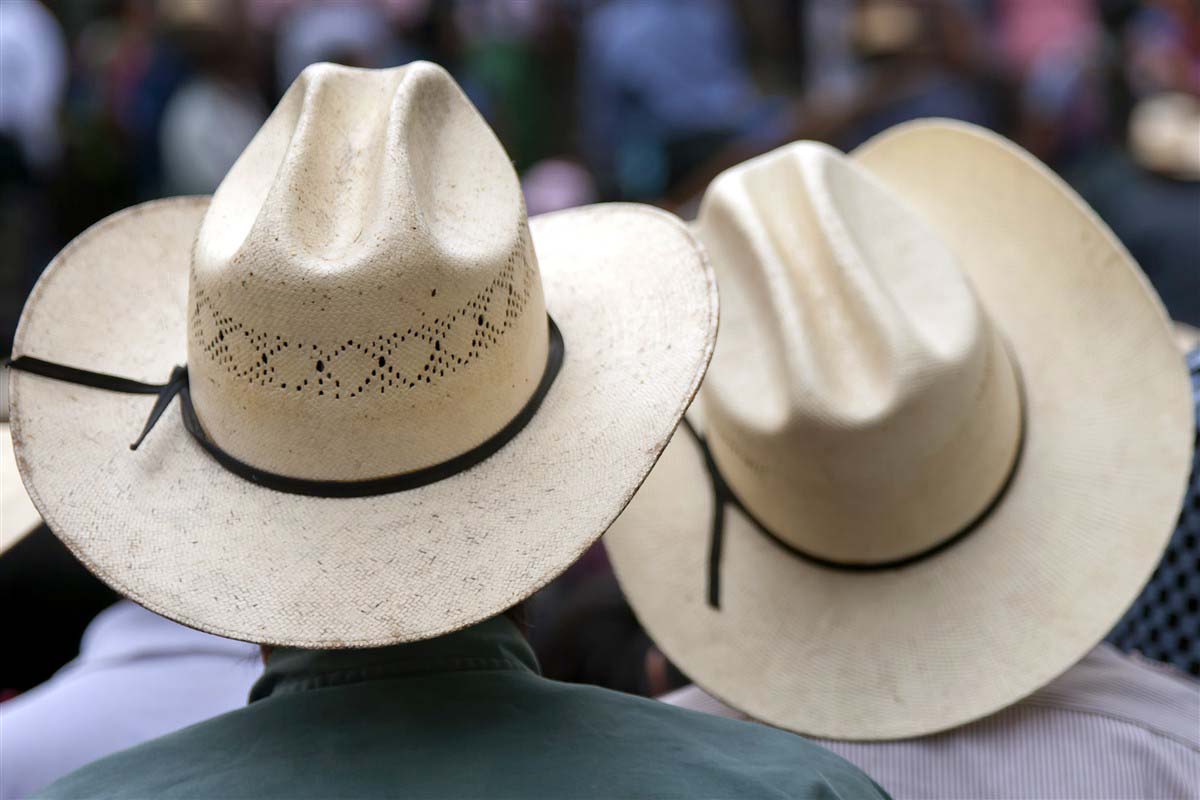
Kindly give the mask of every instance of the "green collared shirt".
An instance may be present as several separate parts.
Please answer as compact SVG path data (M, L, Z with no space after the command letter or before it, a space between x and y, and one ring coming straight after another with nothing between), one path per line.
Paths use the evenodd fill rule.
M764 726L709 716L602 689L556 682L541 677L533 654L511 621L501 616L435 640L375 649L330 651L275 650L246 707L95 762L49 786L38 796L49 798L631 798L810 798L854 800L887 797L876 785L849 763L804 739Z

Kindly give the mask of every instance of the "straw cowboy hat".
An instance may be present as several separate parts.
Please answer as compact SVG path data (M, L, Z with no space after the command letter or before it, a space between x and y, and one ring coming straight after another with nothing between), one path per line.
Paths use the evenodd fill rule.
M372 646L433 637L494 615L531 594L571 563L618 515L657 459L699 385L715 340L716 285L700 248L678 218L636 204L592 206L527 220L517 178L499 142L447 72L429 63L416 63L382 72L320 65L304 70L212 197L150 202L113 215L86 231L58 255L36 286L24 310L15 340L11 394L15 453L31 497L52 530L101 578L145 607L192 627L237 639L312 648Z
M928 120L891 129L848 156L815 142L797 143L733 168L717 178L706 193L696 226L713 262L723 300L721 335L689 429L681 428L647 482L605 539L618 576L641 622L665 653L709 693L760 720L806 734L847 740L911 737L956 726L1007 706L1050 681L1101 639L1148 579L1172 530L1190 467L1192 411L1188 380L1161 305L1141 272L1101 221L1050 171L1011 143L974 126Z

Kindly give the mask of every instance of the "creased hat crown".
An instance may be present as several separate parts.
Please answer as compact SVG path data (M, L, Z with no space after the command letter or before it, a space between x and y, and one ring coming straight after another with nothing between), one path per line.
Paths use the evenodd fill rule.
M514 418L535 390L546 364L547 326L539 274L517 177L498 140L449 75L436 65L420 62L382 72L316 64L301 74L219 187L198 233L190 271L188 361L195 409L208 434L219 446L253 466L291 477L324 480L363 480L406 472L447 460L482 443Z
M819 557L850 563L878 563L912 556L955 534L990 503L1011 470L1020 440L1019 382L1005 347L952 253L911 209L868 173L830 147L808 142L788 146L722 174L707 192L697 225L714 263L723 297L722 329L703 392L707 432L717 462L734 491L767 526L794 545Z

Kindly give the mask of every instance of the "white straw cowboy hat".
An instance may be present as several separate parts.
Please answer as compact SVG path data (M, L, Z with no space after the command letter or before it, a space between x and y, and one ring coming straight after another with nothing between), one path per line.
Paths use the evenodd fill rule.
M806 734L843 739L897 739L947 729L1005 707L1056 677L1104 636L1149 577L1174 526L1190 467L1192 410L1188 380L1161 305L1139 269L1098 218L1046 168L1011 143L974 126L929 120L893 128L848 156L818 143L797 143L731 169L709 186L696 227L713 263L722 297L722 328L691 431L681 427L653 473L605 539L620 582L649 634L681 669L714 696L760 720Z
M192 627L237 639L312 648L373 646L437 636L499 613L544 585L601 535L649 473L699 385L716 337L716 286L701 249L677 217L635 204L592 206L527 220L517 178L498 140L446 72L429 63L381 71L315 65L298 78L212 197L150 202L110 216L81 235L55 259L32 292L16 334L12 378L13 437L25 483L50 528L101 578L145 607Z

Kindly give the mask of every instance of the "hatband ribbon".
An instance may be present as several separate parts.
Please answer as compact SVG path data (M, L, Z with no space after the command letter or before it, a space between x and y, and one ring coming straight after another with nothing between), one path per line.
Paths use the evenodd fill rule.
M1025 423L1024 392L1018 380L1018 388L1021 399L1021 427L1016 454L1005 478L988 504L965 525L952 535L917 553L888 561L869 563L852 563L828 559L808 552L790 543L775 533L755 516L738 497L720 472L707 441L685 416L682 424L696 441L702 451L711 482L714 500L707 565L707 604L714 609L720 609L721 560L724 541L726 509L731 506L741 512L750 522L754 529L789 555L823 568L855 572L875 572L901 569L934 556L957 544L980 527L1000 503L1012 483L1023 455L1025 442Z
M5 367L77 385L128 394L156 394L157 399L140 434L130 446L130 450L137 450L175 397L179 397L184 427L198 444L224 468L245 479L270 489L300 495L334 498L364 497L400 492L428 485L465 471L490 457L516 436L530 421L542 403L559 373L565 356L565 347L561 331L548 314L548 349L546 366L536 390L515 417L499 431L479 445L446 461L406 473L358 481L330 481L303 479L271 473L243 462L214 443L204 431L191 401L187 367L175 366L167 383L153 384L50 362L30 356L21 356L5 361Z

